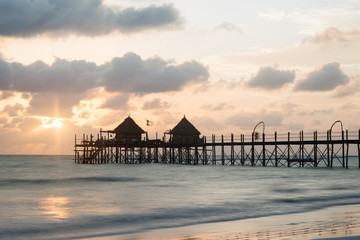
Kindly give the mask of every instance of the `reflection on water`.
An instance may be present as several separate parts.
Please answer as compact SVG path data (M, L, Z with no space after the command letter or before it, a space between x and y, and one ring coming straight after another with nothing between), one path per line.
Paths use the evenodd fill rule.
M43 212L44 214L48 215L49 218L53 220L63 220L69 217L69 207L68 209L69 198L67 197L47 197L49 198L44 198L39 201L39 207Z

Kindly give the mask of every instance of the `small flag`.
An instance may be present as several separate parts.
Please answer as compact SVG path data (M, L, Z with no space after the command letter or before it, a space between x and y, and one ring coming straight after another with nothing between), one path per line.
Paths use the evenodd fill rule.
M153 124L153 122L149 120L145 120L147 121L147 126L152 126Z

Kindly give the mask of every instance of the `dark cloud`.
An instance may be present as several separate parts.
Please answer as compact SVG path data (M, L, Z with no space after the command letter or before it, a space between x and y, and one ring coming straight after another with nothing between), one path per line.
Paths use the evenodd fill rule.
M104 73L102 85L104 85L107 91L142 93L150 93L172 91L179 90L181 87L190 82L200 82L208 80L209 74L207 68L195 61L188 62L178 65L170 65L162 59L157 57L144 60L139 56L133 53L129 53L120 58L114 58L106 67L105 73Z
M146 110L155 109L159 109L170 108L171 106L172 105L167 102L165 102L158 98L156 98L151 101L145 102L143 106L143 109Z
M260 68L256 75L245 84L249 87L259 88L267 90L272 90L280 88L286 84L293 82L295 77L295 72L293 71L284 71L276 69L272 67L262 67L264 68Z
M22 92L76 92L80 91L81 92L87 89L94 87L99 76L99 67L94 63L83 61L69 61L61 59L56 59L56 61L50 66L40 61L34 63L27 66L15 62L13 63L8 63L0 59L0 68L4 71L0 71L0 90L10 90Z
M56 59L53 64L48 65L43 62L39 61L29 65L25 65L15 62L9 63L0 59L0 90L6 93L14 91L23 93L23 97L31 98L28 110L30 114L46 116L47 115L56 117L63 116L71 116L73 107L77 105L92 89L99 87L104 87L107 91L121 93L122 95L110 98L100 107L116 109L120 107L125 110L128 109L128 94L134 93L139 94L154 93L172 91L176 91L185 85L192 82L202 82L207 80L209 76L207 68L195 61L186 62L179 65L172 65L160 58L151 58L143 61L141 57L133 53L129 53L121 57L114 58L111 62L101 65L97 65L93 62L79 61L70 61L62 59Z
M181 23L179 12L171 5L165 5L159 6L151 5L147 7L138 9L132 8L123 9L105 6L102 0L0 0L0 36L17 36L26 37L46 33L72 33L91 36L106 34L113 31L128 32L134 32L149 29L169 27L178 27Z
M113 92L134 93L148 93L172 91L178 90L186 84L190 82L196 82L207 81L209 74L207 68L195 61L186 62L179 65L172 65L160 58L151 58L143 61L140 56L133 53L129 53L121 57L116 57L109 63L102 65L97 65L92 62L87 62L83 60L77 61L70 61L62 59L57 59L51 66L39 61L27 66L19 63L9 63L0 59L0 90L6 90L22 92L41 93L68 93L79 94L96 87L104 87L109 91Z
M349 78L344 74L340 68L340 64L335 62L333 63L329 63L324 65L319 69L310 73L309 73L307 77L299 81L295 86L295 90L300 91L325 91L332 90L341 85L345 85L349 82Z

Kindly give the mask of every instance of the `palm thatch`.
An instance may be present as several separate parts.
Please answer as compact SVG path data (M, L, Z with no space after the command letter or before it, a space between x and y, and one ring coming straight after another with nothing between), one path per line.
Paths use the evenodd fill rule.
M200 134L200 132L195 128L193 124L188 121L185 116L181 119L181 120L170 132L170 134L174 135L185 136L199 136Z
M140 134L140 135L146 132L142 129L142 128L138 126L134 120L129 116L120 124L112 131L115 133L121 135Z

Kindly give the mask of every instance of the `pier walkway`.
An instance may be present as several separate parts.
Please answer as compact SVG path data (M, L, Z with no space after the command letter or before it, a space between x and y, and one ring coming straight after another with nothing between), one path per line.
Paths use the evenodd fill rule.
M162 139L146 140L137 140L130 142L124 142L118 141L110 135L111 131L100 131L95 142L92 135L83 135L81 140L75 137L75 163L84 164L103 164L107 163L130 164L155 163L172 164L217 165L233 165L291 167L338 167L349 168L349 148L353 156L357 157L360 169L360 130L355 132L344 131L334 132L329 131L322 133L315 132L304 134L303 130L298 133L277 134L277 132L271 135L259 134L254 132L249 135L244 135L216 136L204 137L192 140L188 138L184 139L165 139L165 134ZM107 137L102 135L106 133Z

